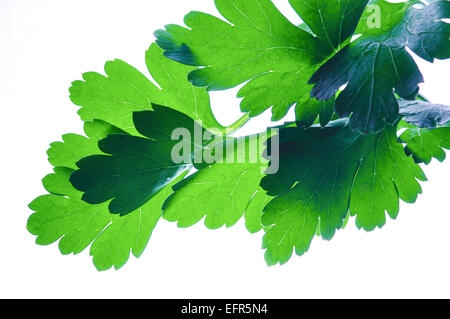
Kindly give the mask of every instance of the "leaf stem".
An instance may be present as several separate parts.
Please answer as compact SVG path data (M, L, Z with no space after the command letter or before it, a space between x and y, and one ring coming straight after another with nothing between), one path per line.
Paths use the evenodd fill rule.
M420 94L417 96L417 99L422 101L425 102L430 102L427 98Z
M250 116L249 113L247 113L239 119L234 123L227 127L226 130L227 135L228 135L235 132L244 126L250 120Z

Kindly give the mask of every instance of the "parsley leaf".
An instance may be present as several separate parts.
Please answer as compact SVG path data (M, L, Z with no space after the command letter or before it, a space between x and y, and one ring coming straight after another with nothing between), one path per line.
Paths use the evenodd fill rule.
M307 251L315 234L329 241L338 230L344 228L351 216L356 216L356 227L369 231L384 225L388 216L395 219L399 212L400 200L413 204L421 192L420 182L427 179L418 163L428 164L433 158L443 161L450 146L450 107L416 100L423 77L407 49L429 61L450 58L450 25L443 20L450 17L450 2L446 0L392 2L381 0L348 0L288 0L304 23L297 27L285 18L270 0L215 0L217 8L226 21L201 12L192 12L185 17L186 27L169 25L155 33L157 40L146 53L146 60L152 80L121 60L109 61L105 67L106 76L91 72L83 75L84 81L75 81L70 89L72 101L81 107L79 114L85 122L85 136L69 134L63 136L63 141L52 143L48 155L55 172L44 178L43 183L49 194L39 197L30 204L32 211L27 227L42 246L58 241L62 254L78 254L89 246L95 266L100 270L123 267L131 254L140 257L160 217L178 223L178 227L189 227L204 219L208 228L232 227L244 216L247 229L254 234L264 228L263 246L268 265L287 263L294 250L298 256ZM241 85L241 110L247 114L227 128L220 125L212 113L208 91L232 88ZM226 135L245 124L249 118L272 108L273 120L280 120L295 105L296 122L277 127L280 133L267 140L268 134L233 138ZM280 159L275 155L278 138L280 143ZM263 147L271 157L261 158ZM271 175L272 164L280 169Z
M406 153L412 156L417 163L422 163L429 164L434 157L442 162L446 157L445 149L450 149L450 106L434 104L424 101L400 101L400 113L404 116L404 120L400 126L405 129L400 136L400 140L406 144Z
M230 228L245 214L247 227L250 232L258 232L261 228L261 218L262 210L269 198L259 186L260 182L264 175L264 171L267 165L266 161L259 156L258 149L254 153L247 153L250 141L256 142L258 137L245 137L238 139L230 139L226 141L225 149L236 149L236 157L241 156L245 159L242 163L227 163L223 160L215 163L195 173L174 186L174 192L167 200L163 207L163 218L169 221L178 222L178 227L189 227L195 224L205 217L205 225L211 229L216 229L225 225ZM250 161L251 156L255 159Z
M301 16L304 22L319 39L323 46L328 47L328 51L338 51L341 47L353 34L360 18L368 1L354 0L342 0L338 1L328 0L290 0L291 5Z
M335 109L341 117L351 116L351 123L352 127L364 133L381 131L386 123L395 124L399 117L398 105L393 88L400 97L407 99L415 96L419 90L419 83L423 82L423 78L413 59L406 50L406 46L423 58L431 62L436 58L445 59L450 57L450 26L441 19L450 18L450 1L434 1L420 9L412 6L413 2L398 4L389 3L384 0L372 1L372 4L381 6L382 28L367 32L369 27L361 27L358 31L366 31L359 38L344 48L323 65L311 78L310 83L316 85L312 91L312 96L320 100L326 100L335 95L342 86L347 85L336 101ZM367 17L370 13L366 13L362 23L367 23ZM403 18L399 13L404 12Z
M184 113L194 119L201 122L204 127L225 131L224 127L220 125L214 117L211 110L209 96L204 88L193 87L187 79L187 74L195 68L174 62L164 57L161 49L154 43L146 53L146 62L151 75L161 88L159 88L144 75L128 64L120 60L106 62L105 69L107 76L90 72L83 75L84 81L75 81L70 89L71 99L76 105L82 106L79 113L83 121L87 121L95 119L103 120L116 126L131 134L137 133L133 124L132 114L135 112L152 110L152 104L169 105L174 109Z
M309 248L311 240L318 230L323 239L332 239L336 230L342 228L349 211L352 215L356 215L357 226L369 230L385 225L385 211L394 219L398 213L399 198L407 202L414 202L421 190L418 180L425 180L425 176L420 168L404 153L403 146L398 143L394 128L390 128L377 135L362 136L345 125L322 129L315 127L305 130L291 128L280 131L281 148L280 153L280 170L277 174L263 178L261 185L274 199L265 207L262 219L263 225L272 227L265 234L263 244L266 249L266 260L268 264L285 263L290 259L294 247L298 256L304 254Z
M84 129L87 137L75 134L69 134L63 135L63 142L56 142L52 143L50 148L47 153L49 162L55 167L65 167L73 169L77 169L76 162L82 158L99 153L98 144L99 140L111 134L126 134L124 131L103 121L97 120L85 122Z
M302 107L298 107L295 109L297 126L302 127L309 127L317 121L317 115L319 115L318 122L322 127L326 126L330 121L333 117L334 113L335 99L334 97L330 99L323 101L319 101L313 98L306 102Z
M192 161L175 164L171 157L175 142L171 140L171 131L176 128L186 128L194 137L194 132L199 129L203 137L204 133L195 121L180 112L161 106L153 105L154 111L138 112L133 115L137 131L149 139L121 134L111 135L99 142L99 149L108 155L89 156L76 163L80 169L72 174L70 180L77 189L84 192L83 200L91 204L100 204L113 198L109 205L110 213L125 215L137 209L149 201L184 171L192 168ZM258 155L262 153L264 140L259 141L260 148L248 153L251 148L250 143L257 146L258 136L251 136L238 139L231 138L211 140L208 151L214 155L218 148L222 148L222 157L212 164L200 163L195 164L201 170L173 186L175 193L167 199L163 207L165 220L178 221L179 227L188 227L198 222L206 215L205 223L210 228L219 228L224 225L231 227L246 213L247 225L251 232L255 232L262 228L260 220L262 209L268 198L259 186L267 162ZM243 156L243 163L227 163L231 148L234 160ZM199 150L203 152L206 146L199 145ZM194 151L190 160L196 159ZM191 139L192 144L199 142Z
M203 66L189 73L189 78L195 86L205 86L210 90L221 90L231 88L247 82L239 92L237 97L242 97L241 110L255 117L272 106L273 120L282 119L293 105L297 104L298 123L310 121L308 112L308 118L303 118L303 108L308 108L311 99L310 95L311 87L307 82L321 63L336 49L351 36L368 0L349 1L327 0L303 1L291 0L291 4L317 34L313 35L302 28L295 26L284 17L270 0L216 0L216 7L229 24L220 19L201 12L192 12L185 17L186 28L175 25L168 25L165 30L160 30L155 33L158 45L165 50L165 56L188 65ZM329 118L327 110L321 123L327 122ZM319 114L315 107L315 117Z
M107 203L96 205L91 205L82 200L82 194L72 186L69 180L76 162L84 156L102 153L97 146L98 140L104 138L107 134L120 131L120 130L102 121L85 122L85 131L88 138L76 135L66 135L64 143L53 143L49 152L50 158L62 167L55 167L55 173L47 176L43 181L44 186L50 194L39 197L28 206L36 212L30 216L27 226L28 230L37 237L37 245L49 245L59 240L59 248L62 254L78 254L92 244L90 251L95 266L100 270L106 270L112 267L119 269L127 262L131 251L136 258L143 253L154 228L162 213L161 208L163 202L172 191L170 185L153 198L151 202L147 203L137 210L123 217L110 214Z
M421 168L410 158L406 155L402 144L398 143L396 133L393 127L388 129L364 142L369 146L363 157L358 173L357 172L351 193L350 204L350 212L352 216L356 216L356 225L368 231L375 229L377 227L381 228L386 223L385 210L392 219L396 218L399 212L399 198L407 203L414 203L417 199L418 195L422 192L421 187L418 181L427 181L426 177Z
M400 114L404 117L403 119L410 124L421 128L432 129L438 126L442 126L450 122L450 106L438 104L435 104L423 101L399 101L400 109Z
M443 163L446 157L445 149L450 149L450 127L443 127L432 129L424 129L416 127L409 127L400 136L400 140L406 144L406 150L407 154L412 155L414 159L417 163L422 163L429 164L434 157Z
M70 179L75 188L85 193L82 199L91 204L99 204L113 199L109 205L110 213L125 215L139 208L151 199L181 174L192 167L191 162L174 163L172 156L172 149L180 142L171 140L172 130L181 127L188 130L193 138L197 126L202 134L203 130L195 121L182 113L162 106L153 105L154 110L134 113L134 120L137 131L147 138L118 134L109 136L98 143L101 151L109 155L95 155L84 158L76 164L80 169L73 173ZM192 138L189 143L196 143Z

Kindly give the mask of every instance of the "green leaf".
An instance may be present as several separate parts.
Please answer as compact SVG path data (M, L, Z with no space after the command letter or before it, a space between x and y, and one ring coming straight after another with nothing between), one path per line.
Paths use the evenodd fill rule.
M59 248L62 254L78 254L92 244L90 251L94 264L98 270L107 270L112 267L119 269L127 262L131 251L136 258L140 257L146 247L153 230L161 216L161 206L166 197L172 192L169 186L161 192L151 201L132 213L124 217L110 214L107 203L96 205L90 205L80 199L82 194L73 188L69 182L69 176L73 170L66 168L56 168L55 173L44 178L44 185L49 192L59 195L45 195L37 198L28 206L36 212L29 218L27 228L33 234L38 236L36 242L40 245L49 245L59 240Z
M381 20L392 23L389 27L383 26L384 32L378 31L368 32L347 46L339 52L326 63L314 74L309 83L316 85L310 94L320 100L326 100L334 96L342 86L347 85L337 99L335 109L341 117L351 116L351 126L363 133L377 132L383 129L386 123L393 125L398 121L399 115L398 104L393 89L401 98L408 99L417 95L419 88L419 83L423 82L423 78L413 59L406 50L406 46L421 57L431 62L436 58L445 59L450 57L450 26L441 19L450 18L450 1L435 1L419 9L412 6L413 2L398 4L392 4L382 0L371 2L383 7ZM395 15L399 12L399 7L404 14L402 19ZM367 27L360 27L359 31L367 31ZM361 23L367 23L366 19Z
M418 165L404 153L402 145L397 140L394 129L390 128L377 135L362 136L347 126L337 125L323 129L315 127L305 130L291 128L280 131L281 148L280 153L280 170L277 174L263 178L261 185L270 195L276 197L265 207L262 220L264 226L272 226L264 235L263 245L266 250L266 260L269 265L286 263L290 258L294 248L298 256L308 251L312 239L318 230L323 239L330 240L337 230L342 228L349 211L352 215L356 215L357 226L368 230L385 225L385 211L394 219L398 212L399 198L407 202L414 202L421 190L418 180L425 180L425 176Z
M331 239L336 229L341 228L348 210L349 192L360 158L359 150L358 135L341 128L327 128L323 131L319 128L313 128L303 131L293 128L280 131L280 169L277 174L265 177L260 184L270 195L276 197L265 207L262 221L265 226L274 226L264 235L263 246L266 250L266 260L269 265L286 263L290 258L294 247L299 256L308 250L312 239L320 226L320 233L324 238Z
M109 206L111 213L125 215L139 208L151 199L181 174L190 168L190 163L175 164L171 157L171 151L176 143L170 142L155 142L143 138L125 135L112 135L99 142L101 151L112 155L96 155L84 158L77 163L79 169L72 174L70 180L73 186L84 193L83 200L91 204L99 204L112 199Z
M154 228L162 213L161 207L164 201L172 192L171 188L178 180L169 185L145 205L124 217L110 214L107 203L96 205L91 205L82 200L82 194L72 186L69 180L76 162L85 156L102 153L97 145L99 140L112 133L122 132L120 130L102 121L85 122L85 130L87 137L69 134L64 142L53 143L49 154L52 162L62 167L55 167L55 173L44 178L43 185L50 194L39 197L30 204L30 208L36 212L29 217L27 226L28 230L37 237L37 244L48 245L59 240L59 248L62 254L78 254L91 245L91 253L95 266L100 270L106 270L112 267L119 269L127 262L131 251L135 257L139 257L143 252Z
M175 193L171 196L163 207L164 213L163 217L167 220L173 222L178 222L178 227L189 227L197 223L206 216L205 225L211 229L216 229L225 226L230 227L237 223L246 211L250 201L254 200L253 205L258 205L257 202L265 202L265 196L258 199L253 198L257 193L262 191L259 186L263 173L261 163L257 164L230 164L223 163L219 164L215 164L207 168L203 169L174 186Z
M85 122L84 127L87 137L75 134L67 134L63 136L63 142L55 142L51 144L51 148L47 151L49 162L55 167L60 167L58 166L67 167L73 169L77 168L75 163L80 159L88 156L98 154L99 151L98 146L98 141L107 136L113 134L126 134L125 132L103 121L97 120Z
M445 161L446 155L445 149L450 149L450 127L441 127L433 129L424 129L416 127L409 127L400 136L400 140L407 144L405 149L407 154L412 156L417 163L422 163L429 164L434 157L441 162Z
M75 104L82 107L79 112L82 120L87 121L95 119L100 119L112 124L131 134L137 133L133 124L133 112L152 110L152 104L166 105L185 114L198 121L205 127L221 131L225 130L214 117L211 110L209 96L204 88L193 87L187 79L187 74L195 68L186 66L172 61L164 57L161 49L154 43L146 53L146 60L148 68L154 80L158 83L159 88L144 75L128 64L120 60L111 61L106 63L105 68L106 76L92 72L83 74L84 81L75 81L70 89L71 99Z
M319 122L322 127L326 126L330 121L333 117L334 113L335 99L334 97L330 99L325 101L319 101L315 99L311 99L301 107L297 107L295 110L296 114L296 122L299 127L309 127L316 122L317 115L319 115Z
M423 101L399 101L400 110L400 114L404 117L404 121L417 127L428 129L432 129L439 126L443 126L450 122L450 106L445 105L435 104Z
M82 199L91 204L99 204L113 199L110 203L109 208L111 213L125 215L139 208L155 196L170 183L185 171L190 169L192 165L192 159L190 155L187 161L175 162L172 155L172 150L180 141L171 140L173 130L179 128L187 129L189 134L189 144L195 144L194 137L198 130L203 138L204 130L192 119L180 112L161 106L153 105L154 111L148 111L134 113L134 121L138 132L148 138L144 138L121 134L111 135L99 142L100 151L110 155L95 155L84 158L77 163L79 169L71 175L70 181L75 188L85 193ZM203 139L198 146L202 148Z
M352 216L356 216L356 225L360 228L370 231L377 227L381 228L386 222L385 211L394 220L399 212L399 198L407 203L414 203L417 199L418 195L422 192L421 186L417 180L426 181L426 177L421 168L410 158L406 156L402 145L398 143L396 134L394 128L390 128L377 135L373 141L368 141L368 150L366 151L360 167L356 175L351 193L350 208L350 212Z
M267 195L266 191L261 188L260 187L256 193L253 196L247 206L244 214L245 222L247 230L251 233L256 233L260 231L263 227L262 222L262 215L264 207L269 203L272 198L271 196Z
M256 135L254 139L247 137L228 140L225 150L236 149L236 157L243 156L243 163L227 163L221 160L195 173L174 186L174 192L167 200L163 208L163 216L167 221L178 222L178 227L189 227L195 224L205 217L205 225L212 230L224 226L231 227L245 214L247 228L251 232L258 232L261 228L261 218L262 210L269 198L259 185L267 165L266 161L257 153L248 153L250 141L257 142Z
M195 86L206 87L210 90L224 90L246 83L237 95L242 98L241 108L242 112L250 112L250 116L257 116L272 106L273 120L278 120L284 117L289 109L296 104L299 123L310 121L310 113L306 119L301 108L307 108L311 99L310 95L311 87L307 82L323 61L342 43L353 33L367 0L351 1L330 0L308 1L290 1L299 14L317 34L316 36L292 24L279 11L270 0L215 0L216 6L221 14L228 22L201 12L191 12L184 19L187 28L175 25L168 25L165 30L160 30L155 33L158 45L165 50L165 55L171 59L190 65L203 66L189 73L189 78ZM322 122L326 122L326 115ZM322 18L319 22L318 16Z
M366 0L341 0L337 1L329 0L289 0L292 6L301 16L303 20L315 35L319 38L323 45L332 51L338 51L343 43L345 43L353 34L360 18L368 1Z
M371 0L363 14L356 29L355 34L360 34L364 36L373 36L389 34L394 27L402 22L404 16L407 9L413 4L420 1L412 0L408 0L398 3L390 2L383 0Z
M400 136L400 140L406 144L405 150L407 154L412 156L417 163L422 163L429 164L434 157L443 163L446 157L445 149L450 149L450 107L443 105L435 104L425 101L400 101L400 112L404 117L403 121L399 123L399 128L404 130Z

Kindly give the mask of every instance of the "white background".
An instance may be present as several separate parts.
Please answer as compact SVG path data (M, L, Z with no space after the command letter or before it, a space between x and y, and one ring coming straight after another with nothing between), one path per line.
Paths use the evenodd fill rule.
M230 229L208 231L201 223L183 231L165 220L159 223L143 256L137 261L133 256L123 270L98 273L95 269L87 250L79 256L61 256L56 244L46 247L34 245L34 237L26 231L26 223L31 211L26 207L34 198L45 193L40 180L52 170L45 155L49 143L58 140L63 133L82 133L82 123L68 97L70 82L81 78L81 73L88 71L102 72L105 60L121 58L146 73L143 54L153 40L153 31L169 23L182 23L182 16L192 10L216 13L212 0L117 1L105 0L0 0L0 107L1 112L0 197L0 297L10 298L335 298L450 297L450 251L448 191L450 176L450 163L439 164L436 160L425 170L430 180L423 185L423 194L415 205L402 205L399 218L395 221L390 220L383 229L368 233L356 229L353 221L330 242L314 239L310 252L303 257L295 257L285 266L266 267L261 246L262 233L249 235L242 222ZM419 61L426 80L422 93L435 102L450 103L449 75L450 62L428 63ZM213 94L214 112L225 125L240 117L239 104L234 91ZM269 124L270 113L258 118L243 133L259 131ZM288 0L274 1L290 19L297 23L298 18L288 5Z

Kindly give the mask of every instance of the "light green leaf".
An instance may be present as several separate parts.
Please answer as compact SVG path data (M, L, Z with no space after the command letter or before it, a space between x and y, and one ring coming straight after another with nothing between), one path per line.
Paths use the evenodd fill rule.
M77 169L76 162L82 158L99 153L98 142L101 139L111 134L126 134L125 132L103 121L97 120L85 122L84 127L85 132L88 137L75 134L69 134L63 135L63 142L56 142L52 143L50 148L47 153L49 161L54 167L67 167L73 169Z
M225 150L236 149L236 153L232 154L237 158L243 154L242 162L227 163L223 160L215 163L195 173L174 186L174 192L167 200L163 208L164 212L163 216L167 221L178 222L178 227L188 227L195 224L205 217L205 225L212 230L224 226L231 227L245 214L248 228L250 232L255 232L262 228L260 218L263 206L267 199L264 191L260 188L259 184L267 167L266 160L260 157L256 147L254 153L245 153L249 148L249 142L258 140L247 137L239 139L231 139L226 142ZM250 161L250 157L255 159Z
M106 270L112 267L119 269L127 262L131 250L134 256L139 257L143 252L154 228L162 213L161 207L164 201L172 192L171 188L179 179L166 187L149 202L123 218L109 213L108 202L98 205L90 205L81 199L83 194L74 188L69 181L75 163L83 157L102 153L97 145L99 139L103 139L108 134L122 131L105 122L101 121L85 122L85 130L87 137L75 135L67 135L64 143L53 143L49 153L51 162L62 167L55 167L55 173L44 178L43 185L50 194L39 197L30 204L30 209L36 212L30 216L27 226L28 230L37 237L37 245L49 245L59 240L59 247L62 254L78 254L92 244L91 253L95 266L100 270Z
M426 181L425 175L419 166L415 164L413 160L405 155L404 148L397 140L397 136L393 128L389 128L382 133L378 134L374 140L370 141L370 145L363 158L354 182L353 188L351 193L350 210L352 216L356 216L356 225L360 228L370 231L377 227L381 228L386 222L386 211L392 219L396 218L399 212L399 198L407 203L414 203L419 195L422 191L421 187L417 180Z
M98 270L107 270L112 267L119 269L129 260L130 251L137 258L142 254L161 215L161 206L165 199L173 191L167 187L148 203L125 217L109 214L108 203L97 205L91 205L81 200L82 193L74 189L69 183L70 169L56 168L54 174L48 176L44 181L44 185L49 192L59 195L45 195L37 198L28 206L36 212L29 218L27 228L33 234L38 236L36 242L40 245L49 245L59 240L59 248L62 254L79 254L92 244L90 251L94 264Z
M203 126L223 131L224 127L217 122L212 113L208 94L204 88L193 87L187 79L187 74L195 68L186 66L172 61L164 57L157 45L153 44L146 54L146 62L151 74L160 87L157 86L144 75L128 64L120 60L111 61L106 63L105 68L106 76L92 72L83 74L84 81L75 81L70 89L71 99L75 104L82 107L79 112L82 120L87 121L95 119L103 120L131 134L137 133L133 124L133 112L152 110L152 104L167 105L174 109L184 113L197 121L201 121Z
M211 90L221 90L231 88L246 83L238 93L238 97L242 97L241 110L255 117L272 106L273 120L280 120L295 103L299 109L298 115L305 114L300 110L309 104L311 87L307 83L310 77L331 53L351 36L356 27L367 0L342 1L338 0L290 1L300 16L317 32L316 36L292 24L280 12L270 0L215 0L216 6L221 14L228 22L201 12L191 12L184 19L187 28L175 25L168 25L165 30L160 30L155 33L158 45L164 49L167 57L185 64L204 67L190 72L189 79L197 86L203 86ZM299 118L299 123L305 119Z
M450 127L441 127L433 129L424 129L416 127L412 127L406 129L400 136L400 140L406 144L406 149L407 154L411 155L417 163L422 163L429 164L434 157L441 162L445 161L446 155L445 149L450 149Z

